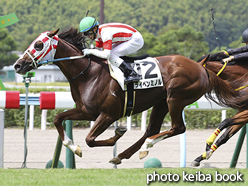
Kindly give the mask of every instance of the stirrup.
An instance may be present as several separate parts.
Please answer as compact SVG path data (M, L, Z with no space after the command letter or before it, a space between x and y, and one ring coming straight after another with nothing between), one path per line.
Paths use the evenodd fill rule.
M126 78L125 77L125 81L124 79L125 83L135 82L137 82L141 79L140 78L139 76L130 76Z

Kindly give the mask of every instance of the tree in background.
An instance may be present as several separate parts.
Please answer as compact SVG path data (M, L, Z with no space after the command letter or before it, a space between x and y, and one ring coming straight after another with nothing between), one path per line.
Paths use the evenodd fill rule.
M183 26L185 27L170 27L169 30L165 28L166 31L162 34L158 36L155 36L144 29L139 30L143 36L145 42L144 47L138 52L141 53L147 53L152 56L160 56L172 54L180 54L185 56L194 60L196 60L200 57L205 53L208 53L209 50L207 42L204 41L204 37L203 33L199 32L198 32L190 26L188 25ZM164 32L159 32L162 33Z
M2 28L4 29L0 29L0 69L4 67L2 66L12 65L14 61L15 61L19 58L18 57L16 54L12 54L11 52L17 49L17 45L15 41L9 34L7 30L8 29Z
M174 1L156 0L114 0L110 1L105 0L104 7L104 22L120 22L128 24L136 28L141 27L145 28L148 32L156 36L162 35L160 30L171 24L181 27L188 25L204 34L204 40L208 42L208 46L211 52L216 46L215 35L212 22L210 9L214 7L214 14L216 30L220 45L230 48L229 44L239 38L242 33L247 27L247 14L248 0L203 0L199 1L193 0L178 0ZM58 28L62 30L70 26L77 28L80 21L85 15L88 9L90 10L89 15L99 20L100 0L94 0L90 1L86 0L62 1L64 0L34 0L30 1L24 0L0 0L0 12L5 15L14 11L20 20L19 23L7 28L9 32L16 41L18 45L18 51L26 47L21 46L28 36L34 34L37 36L44 31L54 30Z

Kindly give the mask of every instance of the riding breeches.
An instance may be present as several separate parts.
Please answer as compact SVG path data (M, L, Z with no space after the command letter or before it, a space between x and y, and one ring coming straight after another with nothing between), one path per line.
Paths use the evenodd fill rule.
M112 49L110 54L109 61L116 66L119 67L120 65L123 61L120 57L120 56L124 56L129 55L137 51L141 48L143 47L144 43L143 37L142 36L139 32L135 32L129 41L124 42L120 44L114 44L112 45Z

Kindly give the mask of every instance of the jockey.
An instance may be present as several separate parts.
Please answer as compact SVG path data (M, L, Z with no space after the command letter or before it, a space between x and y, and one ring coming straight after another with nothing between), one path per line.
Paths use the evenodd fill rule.
M108 61L116 66L124 73L125 79L125 83L134 82L138 82L140 79L139 75L135 72L133 68L127 64L124 60L119 57L131 54L143 47L144 41L142 36L137 30L130 26L125 24L119 23L109 23L100 25L96 19L92 17L86 17L81 20L79 26L80 32L83 32L85 36L91 39L96 41L95 49L84 49L83 51L84 55L92 54L101 58L108 59Z
M246 46L235 49L229 50L226 52L225 50L225 54L226 54L230 57L223 59L224 62L228 62L234 60L242 60L247 59L248 61L248 44L247 46L248 42L248 28L243 32L242 37L242 43L246 43Z

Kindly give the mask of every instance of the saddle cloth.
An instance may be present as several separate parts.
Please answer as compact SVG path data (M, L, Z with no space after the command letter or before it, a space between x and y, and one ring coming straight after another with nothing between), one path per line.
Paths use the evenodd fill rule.
M131 66L141 78L140 82L135 82L134 85L134 89L145 89L163 86L163 82L160 70L158 66L158 62L159 63L156 59L151 57L147 57L147 58L140 60L134 60L134 63L129 63ZM125 78L123 73L119 68L114 65L113 65L108 61L110 71L110 75L118 82L124 92L125 91L127 90L127 86L124 82L124 78Z

